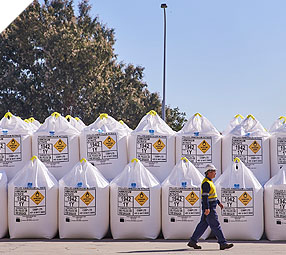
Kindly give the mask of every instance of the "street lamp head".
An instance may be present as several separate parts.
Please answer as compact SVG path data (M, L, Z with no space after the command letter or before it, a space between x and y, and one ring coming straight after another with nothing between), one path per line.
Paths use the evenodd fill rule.
M166 3L162 3L164 4L161 4L161 8L165 8L163 9L167 8L167 4Z

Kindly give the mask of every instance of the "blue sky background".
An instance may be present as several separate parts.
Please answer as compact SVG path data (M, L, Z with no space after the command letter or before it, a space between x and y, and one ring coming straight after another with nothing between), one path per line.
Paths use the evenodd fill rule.
M234 115L238 113L245 115L252 114L267 128L281 115L286 115L285 103L286 63L286 0L242 0L238 1L220 0L176 0L169 1L147 0L143 1L133 0L89 0L93 7L91 12L93 16L98 16L100 21L109 27L114 28L116 41L115 48L119 61L145 67L144 78L150 91L162 93L163 45L163 11L160 7L161 3L167 3L167 54L166 87L166 103L172 107L178 107L187 114L188 119L196 112L199 112L205 116L221 131L225 128Z

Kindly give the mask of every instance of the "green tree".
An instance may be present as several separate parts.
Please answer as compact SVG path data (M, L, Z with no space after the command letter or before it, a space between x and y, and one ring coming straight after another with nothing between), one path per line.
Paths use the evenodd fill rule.
M78 6L78 15L75 14L72 0L45 0L43 6L36 0L0 35L0 111L1 117L8 110L23 118L32 116L41 121L54 111L57 111L64 115L68 114L80 117L85 123L89 124L95 120L100 113L105 112L117 119L121 119L132 128L135 128L141 118L151 109L160 111L161 103L158 93L152 93L147 89L147 85L144 81L144 67L134 66L130 64L118 63L113 47L115 42L114 31L99 22L97 17L93 18L90 14L91 7L87 0L80 2ZM184 121L184 113L180 113L178 108L173 109L167 108L167 122L176 130L180 129Z

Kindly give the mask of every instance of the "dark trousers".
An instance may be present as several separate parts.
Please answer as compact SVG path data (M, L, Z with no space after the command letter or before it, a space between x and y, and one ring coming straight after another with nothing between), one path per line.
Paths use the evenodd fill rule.
M218 220L218 216L216 212L216 207L217 203L216 201L210 203L210 212L207 216L204 214L204 210L203 208L201 219L196 228L190 240L191 242L196 243L197 243L199 239L203 234L207 228L209 226L216 237L218 241L219 244L224 244L226 243L226 239L224 237L220 224Z

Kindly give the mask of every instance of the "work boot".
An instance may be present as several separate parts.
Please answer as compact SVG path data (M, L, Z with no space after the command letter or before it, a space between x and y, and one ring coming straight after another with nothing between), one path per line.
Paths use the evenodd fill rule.
M234 246L231 242L230 244L226 243L224 244L220 244L220 250L223 250L232 248Z
M195 249L201 249L202 247L198 245L196 244L198 243L190 242L192 241L188 242L187 246L191 247Z

